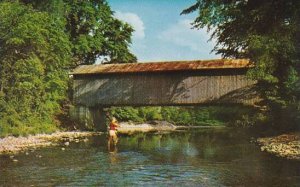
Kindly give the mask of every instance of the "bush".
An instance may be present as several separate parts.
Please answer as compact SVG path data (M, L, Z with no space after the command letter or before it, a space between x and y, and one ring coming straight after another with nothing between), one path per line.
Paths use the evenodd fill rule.
M138 109L131 107L113 107L110 109L110 113L115 117L120 120L125 121L143 122L143 118L139 115L139 113Z
M201 126L214 125L223 125L227 124L233 126L233 125L242 126L250 126L254 125L246 122L242 125L239 124L244 120L248 120L249 116L248 115L252 116L256 110L251 107L248 107L240 105L234 105L230 106L219 106L197 107L176 107L172 106L168 107L114 107L110 109L110 113L120 121L124 121L143 122L157 120L164 120L174 124L181 125L197 125ZM239 119L238 123L233 123Z

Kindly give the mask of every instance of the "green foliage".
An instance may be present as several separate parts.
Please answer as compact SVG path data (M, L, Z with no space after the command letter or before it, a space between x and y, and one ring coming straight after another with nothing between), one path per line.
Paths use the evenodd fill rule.
M128 47L131 43L131 35L134 30L131 26L117 19L113 16L113 12L105 0L90 0L86 1L78 0L56 0L52 1L26 0L22 0L22 2L31 5L36 9L50 13L60 20L65 20L65 29L69 36L69 40L72 42L72 58L74 65L85 64L94 64L98 57L105 57L107 63L121 63L136 62L136 57L129 51Z
M248 115L251 117L256 114L256 110L250 107L235 105L231 106L221 106L199 107L116 107L110 108L111 115L122 121L144 122L148 121L159 120L164 120L177 125L197 125L201 126L206 125L223 125L227 124L231 126L235 125L235 122L240 119L244 116ZM250 126L244 124L241 126Z
M198 15L194 22L194 27L199 28L207 28L212 31L212 38L217 38L217 44L213 50L224 57L243 58L248 58L255 63L255 68L251 69L248 73L251 78L258 80L263 95L270 112L271 118L276 117L286 109L300 101L300 85L300 34L300 1L296 0L263 0L259 1L243 0L235 0L231 1L223 0L197 0L195 4L181 13L187 14L198 10Z
M73 46L73 55L80 63L93 64L98 56L108 56L110 59L109 63L117 63L136 62L136 57L128 51L128 47L131 42L131 36L133 29L131 26L113 17L113 13L106 1L100 0L81 1L75 0L65 1L66 12L64 16L66 16L67 20L66 28L70 35Z
M139 115L143 120L148 121L158 120L162 120L163 118L161 113L162 107L140 107L139 109L138 107Z
M132 27L114 18L113 13L106 1L94 0L89 1L65 0L42 1L34 0L6 1L0 1L0 136L11 135L22 135L39 133L44 132L51 132L57 129L60 123L58 120L65 120L66 108L62 110L62 106L68 106L68 98L70 82L68 75L70 69L79 64L93 64L98 57L105 57L109 58L110 62L116 62L123 63L136 61L136 57L130 53L128 47L131 42Z
M0 122L1 130L0 135L9 134L13 135L52 131L57 128L53 125L53 115L60 111L59 103L64 97L67 86L67 70L69 66L70 56L70 44L67 36L64 32L64 27L63 22L59 22L47 13L37 12L30 8L18 3L2 2L0 6L0 98L1 102L0 107Z
M121 119L125 121L134 121L138 122L142 121L142 119L139 115L139 111L136 109L132 107L126 107L122 108L118 107L113 107L110 111L110 113L118 119Z

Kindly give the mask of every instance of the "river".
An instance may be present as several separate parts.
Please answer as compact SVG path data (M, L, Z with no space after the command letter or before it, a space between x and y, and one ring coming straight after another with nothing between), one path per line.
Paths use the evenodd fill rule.
M72 141L69 146L65 146L63 142L57 146L42 148L27 153L19 153L14 157L19 161L15 162L6 155L0 156L0 186L300 186L300 162L282 159L260 151L258 146L250 142L252 136L245 130L225 129L204 129L163 134L140 134L121 136L116 148L108 150L105 135L90 137L88 141L76 143Z

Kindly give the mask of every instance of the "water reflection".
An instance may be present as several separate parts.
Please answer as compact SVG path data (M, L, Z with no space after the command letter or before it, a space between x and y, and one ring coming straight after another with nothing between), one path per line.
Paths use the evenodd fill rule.
M54 147L42 148L28 155L24 154L17 155L18 163L14 163L6 156L0 156L0 186L73 186L167 186L171 185L178 186L296 186L300 184L300 163L276 158L260 151L256 145L249 143L251 135L247 132L228 129L207 129L198 131L163 134L140 134L120 136L118 145L111 144L104 135L92 137L88 142L72 143L63 152L60 146ZM42 155L41 159L35 155Z
M117 153L117 141L119 140L115 141L111 139L108 139L107 144L109 154L110 153Z

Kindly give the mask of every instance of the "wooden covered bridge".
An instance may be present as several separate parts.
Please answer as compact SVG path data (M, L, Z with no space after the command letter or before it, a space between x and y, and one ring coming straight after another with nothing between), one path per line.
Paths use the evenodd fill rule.
M253 66L248 60L242 59L233 60L231 59L219 59L217 60L207 60L160 62L144 63L116 64L94 65L83 65L76 68L72 73L74 81L73 88L74 93L73 98L74 104L79 107L83 107L87 108L93 117L93 121L102 121L99 115L104 107L117 106L156 106L195 105L211 103L238 103L251 104L257 99L254 88L255 81L246 78L246 71Z

